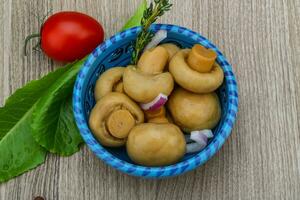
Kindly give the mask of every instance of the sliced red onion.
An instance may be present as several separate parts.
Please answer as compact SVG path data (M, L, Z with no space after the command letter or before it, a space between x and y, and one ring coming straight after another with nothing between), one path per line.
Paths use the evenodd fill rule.
M214 137L213 136L213 134L211 130L202 130L200 131L192 131L191 134L190 138L196 142L199 143L207 143L207 139L210 138Z
M186 138L187 143L190 139L191 140L196 142L194 143L187 144L186 151L188 153L192 153L200 151L204 148L206 147L208 138L212 138L213 136L213 134L211 130L203 130L199 131L192 131L190 137L191 138Z
M140 104L141 108L144 110L156 110L163 106L167 101L168 100L168 96L161 93L155 98L155 99L148 103L142 104Z
M159 32L158 30L152 39L147 45L144 50L145 51L152 48L157 46L160 42L166 38L167 38L167 31L165 30L159 30Z

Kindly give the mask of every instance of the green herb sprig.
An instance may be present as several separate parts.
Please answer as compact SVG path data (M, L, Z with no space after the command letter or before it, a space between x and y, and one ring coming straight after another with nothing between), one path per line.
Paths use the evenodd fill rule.
M141 20L141 25L142 29L140 33L138 35L136 41L134 45L133 50L131 61L131 64L136 65L139 58L142 52L145 47L152 39L154 35L154 33L153 32L149 30L149 27L161 16L165 14L165 12L169 11L172 5L172 4L169 3L169 0L154 0L154 5L152 1L148 8L144 11L143 16Z

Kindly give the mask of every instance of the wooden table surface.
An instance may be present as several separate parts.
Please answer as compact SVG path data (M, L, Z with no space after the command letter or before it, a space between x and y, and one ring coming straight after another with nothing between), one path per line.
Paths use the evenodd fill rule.
M85 146L77 153L70 157L48 156L44 164L31 171L0 185L0 200L30 200L37 196L41 196L48 200L140 199L217 199L300 199L300 193L300 4L300 0L254 0L250 1L232 0L174 0L173 10L160 20L161 22L181 25L193 29L213 41L228 58L236 74L239 87L240 101L238 118L233 131L223 147L213 158L200 168L179 177L162 180L145 180L125 175L104 164ZM39 20L51 8L54 12L62 10L75 10L85 12L101 21L105 28L108 37L121 28L124 23L138 5L140 0L0 0L0 105L12 93L27 82L38 78L61 65L50 60L38 52L32 52L26 57L22 57L22 49L25 36L38 31L41 24Z

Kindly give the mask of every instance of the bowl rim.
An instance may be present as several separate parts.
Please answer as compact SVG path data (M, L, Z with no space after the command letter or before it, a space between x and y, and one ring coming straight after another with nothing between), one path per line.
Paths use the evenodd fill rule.
M77 76L73 92L73 109L75 120L81 135L88 146L101 160L118 170L127 174L137 176L149 178L158 178L174 176L181 174L194 169L203 164L213 156L222 146L230 134L237 116L238 106L238 86L231 66L225 57L215 45L203 36L187 28L170 24L153 24L150 29L154 31L162 30L166 30L169 32L175 32L187 37L190 37L198 43L214 50L217 54L217 61L223 69L225 85L227 92L227 114L222 125L219 130L219 134L216 134L210 143L201 151L190 158L172 165L159 167L149 167L133 164L120 159L116 157L106 150L94 137L89 128L88 123L85 119L82 99L83 84L86 76L90 68L99 55L112 45L120 41L129 36L134 35L141 30L141 27L135 27L125 30L114 35L98 46L88 57Z

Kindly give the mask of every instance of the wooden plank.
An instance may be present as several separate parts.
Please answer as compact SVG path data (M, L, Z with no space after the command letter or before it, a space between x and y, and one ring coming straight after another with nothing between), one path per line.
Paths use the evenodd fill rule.
M257 0L250 1L228 0L213 1L207 0L191 0L187 1L173 0L174 4L172 11L162 18L160 22L178 24L193 29L213 41L224 53L232 65L238 80L240 95L240 103L238 119L233 132L223 147L208 163L196 170L179 177L162 180L146 180L128 176L114 170L95 157L87 147L83 147L81 151L70 157L61 157L49 155L45 164L19 177L0 185L0 199L32 199L36 196L42 196L49 199L203 199L298 199L300 192L300 63L300 2L296 0L261 1ZM29 51L27 58L22 55L23 39L29 34L39 30L40 23L36 15L42 17L51 7L54 12L62 10L75 10L88 13L103 23L108 37L119 30L138 4L139 0L123 0L119 1L101 0L88 0L84 1L72 0L48 0L42 1L0 0L0 104L3 105L5 98L19 87L29 81L38 78L62 64L53 62L40 53Z
M1 8L0 17L0 23L1 27L0 42L1 49L0 50L0 56L2 66L0 69L0 87L2 92L0 100L1 105L4 101L4 97L9 95L10 94L10 90L8 85L9 75L8 69L9 63L9 56L6 52L5 54L5 49L10 49L11 43L10 32L11 34L11 16L10 18L11 10L11 1L1 1L1 5L0 10Z

